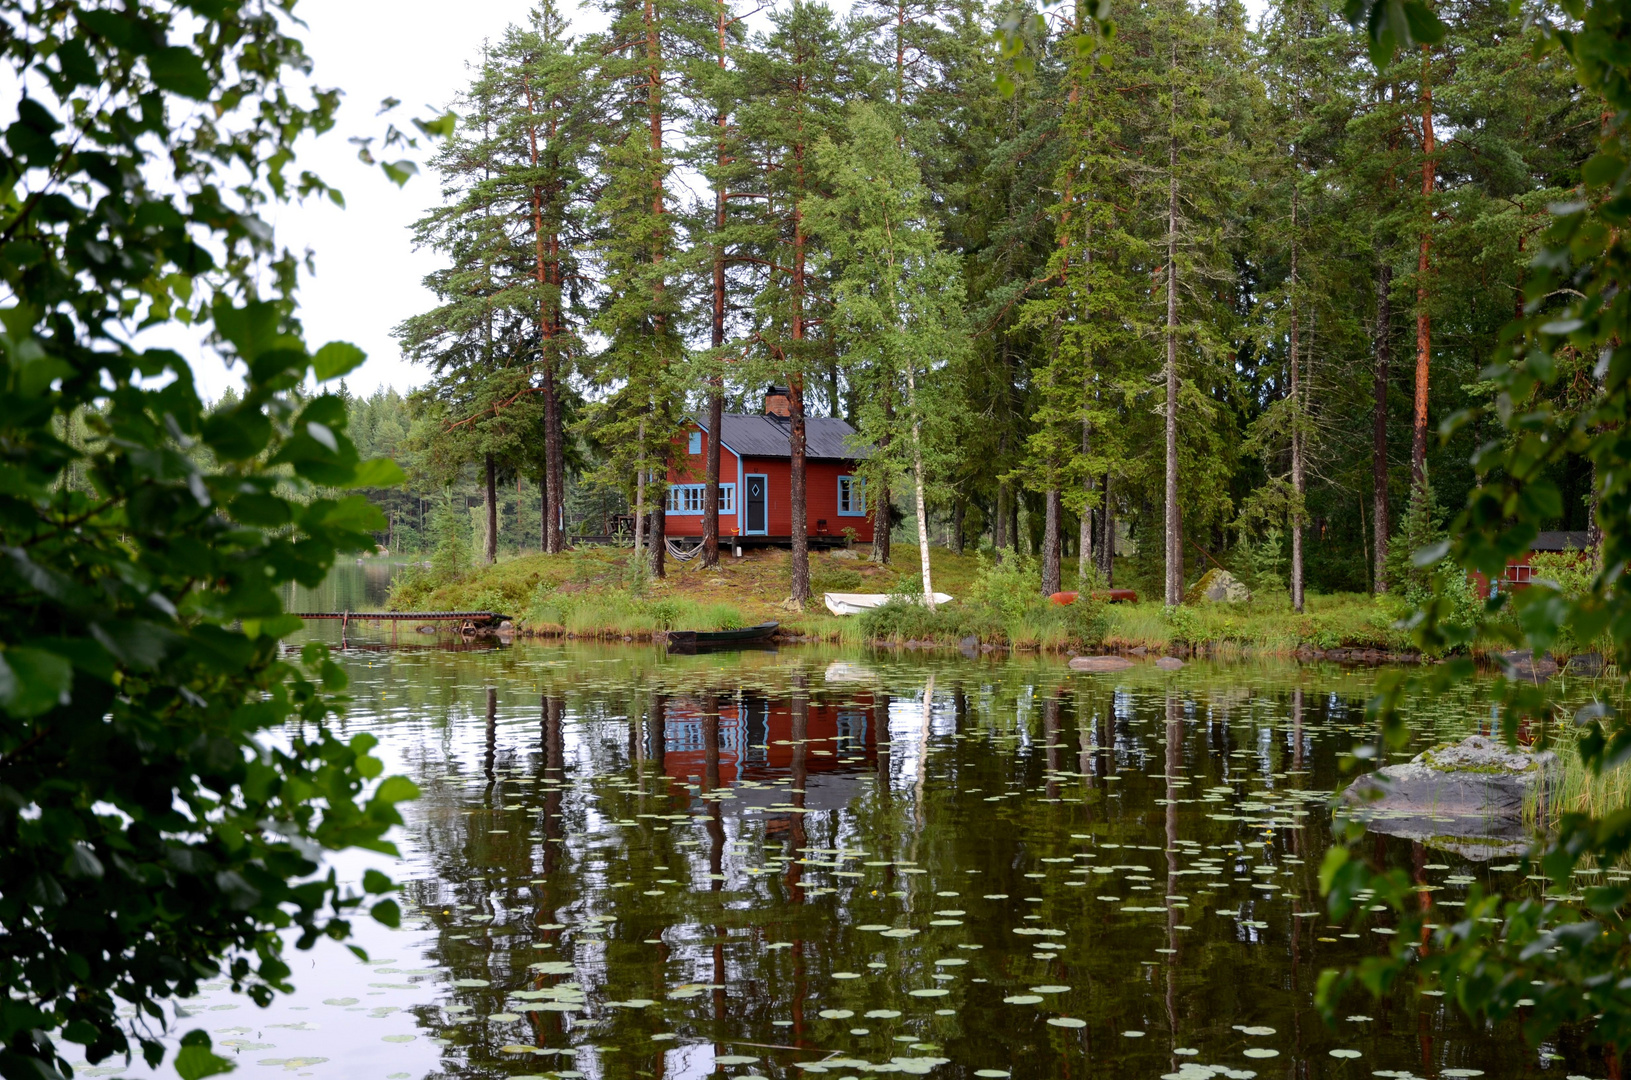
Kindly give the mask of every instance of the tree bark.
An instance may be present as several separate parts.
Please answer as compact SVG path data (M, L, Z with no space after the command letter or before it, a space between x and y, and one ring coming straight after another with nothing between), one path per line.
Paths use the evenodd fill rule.
M1417 291L1417 345L1412 447L1412 477L1414 486L1420 488L1426 481L1426 457L1431 336L1429 283L1432 212L1430 200L1434 192L1436 177L1435 149L1430 78L1430 49L1424 43L1422 50L1421 112L1423 157L1422 190L1424 220L1419 241Z
M954 502L952 516L952 550L959 555L964 554L964 532L966 516L966 500L960 497Z
M907 379L908 406L912 414L914 493L922 582L924 593L924 603L930 611L936 610L931 575L929 524L927 520L925 494L925 480L922 449L920 416L916 400L915 373L912 365L907 365Z
M1093 477L1089 475L1082 480L1084 499L1079 525L1078 552L1078 588L1085 587L1091 576L1090 572L1094 564L1093 521L1093 510L1091 503L1094 487ZM1085 461L1090 451L1090 423L1084 419L1082 426L1082 455Z
M1062 540L1061 531L1062 501L1060 489L1056 486L1050 486L1045 494L1044 530L1041 575L1041 592L1045 597L1061 590L1061 550Z
M561 496L564 485L564 448L555 369L555 341L563 329L561 295L560 237L558 228L545 226L543 210L546 192L542 184L533 184L531 193L533 216L535 275L540 288L538 322L540 341L540 390L544 406L545 468L542 550L556 555L564 549ZM531 163L535 172L540 166L540 156L535 119L529 119L528 130ZM529 79L522 79L530 118L537 116L536 100ZM548 148L553 158L559 123L553 114L549 121ZM552 204L559 190L550 190Z
M721 376L710 378L708 397L708 424L705 471L702 566L706 569L717 568L719 561L719 498L720 464L719 437L722 424L723 382ZM720 172L715 191L715 239L713 256L711 343L717 359L725 338L726 294L725 252L722 237L726 225L727 205L724 170L729 161L727 144L728 112L721 107L715 116L718 138L716 162ZM727 32L729 25L725 4L720 0L717 7L718 65L723 72L727 63Z
M494 455L487 452L485 459L486 537L484 547L484 561L489 565L496 563L498 522L497 501L496 466Z
M889 565L891 557L891 496L887 476L879 476L877 483L877 491L868 493L873 518L874 532L872 560L881 565ZM885 391L884 411L886 432L891 427L894 416L892 389ZM886 434L879 440L880 450L887 449L889 438Z
M1182 602L1183 563L1178 512L1177 412L1179 385L1177 366L1177 344L1178 322L1176 250L1179 197L1177 170L1178 149L1175 126L1176 99L1172 106L1172 136L1169 142L1169 212L1167 242L1166 385L1165 422L1165 605L1175 606ZM1172 65L1176 68L1176 45L1173 46Z
M802 379L789 379L789 397L791 406L790 445L791 583L791 600L800 607L810 599L810 583L808 545L806 471L807 429Z
M1098 550L1098 560L1099 576L1104 586L1108 588L1113 586L1113 560L1115 552L1115 522L1112 499L1112 474L1107 470L1104 475L1101 487L1100 514L1101 531Z
M1305 465L1303 453L1303 406L1300 373L1300 327L1297 289L1298 253L1297 241L1298 193L1294 185L1292 196L1290 282L1289 394L1292 406L1291 458L1293 497L1294 502L1291 518L1291 599L1293 610L1300 615L1304 610L1304 536L1303 503L1305 492Z
M1379 595L1388 591L1387 562L1390 528L1388 464L1388 390L1391 355L1391 267L1384 263L1378 267L1376 286L1377 311L1375 335L1375 369L1373 381L1373 458L1372 462L1374 558L1373 589Z
M660 579L665 576L666 566L666 487L654 485L651 513L651 520L649 537L651 570L654 577Z

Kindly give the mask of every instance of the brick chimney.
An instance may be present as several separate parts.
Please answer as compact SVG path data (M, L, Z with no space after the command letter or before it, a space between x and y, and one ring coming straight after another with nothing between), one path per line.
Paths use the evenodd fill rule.
M786 418L791 416L791 405L788 388L772 384L767 387L764 400L764 408L765 414Z

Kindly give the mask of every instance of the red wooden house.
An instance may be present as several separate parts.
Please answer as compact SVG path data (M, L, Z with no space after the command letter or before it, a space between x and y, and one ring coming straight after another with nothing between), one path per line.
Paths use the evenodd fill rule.
M1589 532L1582 531L1543 531L1538 534L1529 551L1509 561L1504 574L1497 584L1500 590L1507 592L1528 587L1534 576L1529 557L1535 553L1574 553L1577 558L1584 558L1590 543ZM1479 598L1487 599L1491 591L1490 582L1480 573L1475 571L1471 573Z
M791 494L790 406L786 389L773 386L766 391L764 413L723 415L720 437L720 542L755 545L792 543ZM854 428L840 418L811 417L806 420L806 535L813 544L843 544L850 528L857 542L871 543L875 529L863 478L855 474L859 461L866 456L865 448L856 445ZM706 415L694 416L682 431L668 478L665 530L669 538L702 537L708 438Z

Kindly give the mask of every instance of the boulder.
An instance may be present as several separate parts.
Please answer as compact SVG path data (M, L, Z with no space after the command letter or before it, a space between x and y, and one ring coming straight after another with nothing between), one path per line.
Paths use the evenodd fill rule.
M1508 679L1518 681L1543 682L1558 674L1559 667L1556 661L1547 653L1538 658L1534 657L1530 650L1515 650L1500 654L1499 658Z
M852 561L859 561L862 557L860 553L853 549L846 548L834 550L830 553L830 557L835 560Z
M1112 673L1127 670L1133 666L1133 662L1121 656L1096 656L1084 657L1078 656L1071 659L1068 665L1071 670L1092 673Z
M1184 661L1176 657L1163 656L1155 661L1155 666L1161 670L1170 671L1175 671L1183 668L1185 665Z
M1229 572L1218 568L1213 568L1205 573L1185 594L1184 602L1192 604L1203 602L1225 602L1230 603L1245 602L1251 599L1250 590Z
M1356 779L1344 793L1344 799L1358 808L1359 815L1381 831L1404 835L1495 836L1511 838L1528 801L1543 797L1555 780L1559 766L1555 754L1508 747L1502 740L1476 734L1460 742L1432 747L1405 764L1386 766Z

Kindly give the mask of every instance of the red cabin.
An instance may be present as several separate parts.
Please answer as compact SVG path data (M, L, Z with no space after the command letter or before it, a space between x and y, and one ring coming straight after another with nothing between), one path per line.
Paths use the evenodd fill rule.
M1538 534L1529 551L1508 562L1504 574L1497 584L1501 591L1508 592L1525 588L1533 581L1533 569L1530 563L1530 556L1535 553L1573 553L1578 558L1584 558L1590 542L1589 532L1582 531L1543 531ZM1487 599L1491 592L1490 583L1481 573L1474 571L1471 575L1479 598Z
M766 392L764 414L729 414L722 417L720 440L720 536L722 544L785 545L792 541L791 499L790 404L786 389L772 385ZM806 419L806 535L813 545L845 543L850 529L856 542L870 543L875 533L864 479L855 472L867 452L857 444L855 430L840 418L811 417ZM708 438L706 415L692 417L680 434L669 476L664 530L669 538L702 537Z

